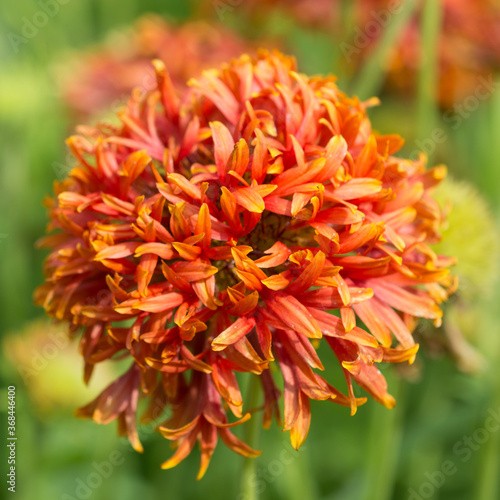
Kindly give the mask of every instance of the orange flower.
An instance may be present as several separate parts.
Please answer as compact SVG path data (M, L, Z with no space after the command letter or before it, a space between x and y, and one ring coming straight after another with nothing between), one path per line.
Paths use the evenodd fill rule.
M79 57L77 63L66 65L61 72L60 86L63 99L69 108L81 118L87 119L104 112L112 105L123 106L133 88L138 87L145 92L155 88L155 75L150 62L154 57L162 60L167 67L175 88L183 87L188 79L199 74L203 70L217 65L251 49L250 44L242 40L235 34L223 27L216 27L201 21L193 21L178 27L171 25L160 17L151 14L141 18L129 31L110 38L106 44L90 53Z
M442 0L442 8L438 53L439 79L437 100L443 108L449 108L474 93L481 82L480 76L486 77L500 68L500 58L498 48L500 44L500 6L491 0ZM418 9L416 14L404 31L394 51L388 81L390 87L408 92L415 88L415 75L418 71L422 61L421 13ZM381 11L394 12L391 3L387 0L357 0L356 5L358 25L362 30L370 23L377 22L373 14ZM369 57L370 45L369 51L363 51L363 56Z
M171 467L187 456L198 440L202 451L201 478L219 438L236 452L250 457L259 454L233 436L228 427L245 422L256 408L245 411L235 372L248 372L260 378L264 393L264 426L269 427L273 414L281 424L278 407L279 395L270 366L279 366L284 383L284 430L290 430L292 445L298 448L306 438L310 421L310 399L332 401L351 408L352 415L366 399L354 397L353 381L389 409L396 404L376 363L412 362L418 350L411 333L419 316L441 323L440 304L454 284L448 269L453 260L435 254L427 244L437 241L441 212L429 193L446 174L443 166L426 171L424 156L414 162L393 156L403 143L398 135L381 136L372 132L365 108L376 101L363 102L340 93L332 78L309 78L296 72L294 59L275 53L261 52L255 60L245 55L190 82L190 90L176 95L163 63L155 61L158 88L142 95L135 92L121 115L122 127L80 128L81 134L67 141L78 163L67 179L55 185L56 199L49 200L50 228L58 231L39 243L52 249L45 266L47 281L36 291L36 300L52 316L84 331L81 343L87 381L95 364L116 357L130 357L131 370L78 413L104 424L116 418L136 449L141 449L135 429L134 416L139 395L153 400L145 419L171 408L172 416L159 428L163 435L177 444L176 454L162 466ZM327 382L328 374L314 347L324 339L338 359L346 379L347 396ZM229 424L228 412L238 420Z
M262 22L268 20L270 16L279 16L283 17L292 16L297 19L300 24L312 27L319 27L327 29L331 29L338 25L340 10L340 2L333 0L316 0L312 2L307 0L247 0L244 2L235 3L227 2L220 0L211 1L205 0L199 3L199 9L202 15L209 17L215 12L221 21L225 21L227 16L236 11L246 19L250 18L257 26L262 26Z

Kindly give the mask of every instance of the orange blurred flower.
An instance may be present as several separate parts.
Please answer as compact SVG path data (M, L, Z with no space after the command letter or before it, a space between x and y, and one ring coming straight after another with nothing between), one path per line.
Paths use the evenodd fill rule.
M441 106L448 108L472 94L478 85L480 76L485 77L500 68L500 4L491 0L441 0L441 23L438 48L439 84L437 99ZM418 71L422 61L421 13L419 9L404 31L393 51L388 82L390 86L405 92L413 91L416 80L415 75ZM374 14L383 10L389 13L389 7L395 3L387 0L359 0L356 4L358 26L362 29L375 19ZM370 49L379 38L375 37L367 51L363 51L363 59L370 56ZM381 26L377 33L385 33Z
M231 434L230 427L248 420L235 372L250 372L261 379L265 399L263 425L268 428L274 414L279 422L279 395L270 366L278 365L284 381L284 430L290 430L292 445L297 448L305 441L310 422L310 399L332 401L355 410L367 399L354 397L353 381L389 409L396 404L376 363L413 361L418 348L411 335L417 318L429 318L439 325L442 314L439 306L455 283L448 269L453 260L435 254L427 244L437 241L441 212L430 192L446 174L443 166L426 171L424 156L415 162L393 156L403 143L399 136L373 134L365 109L376 101L363 102L340 93L332 78L309 78L296 72L294 59L261 51L255 60L245 55L190 82L190 90L177 94L162 61L154 61L158 87L146 93L135 92L120 116L122 126L84 127L67 142L78 163L66 180L55 185L56 198L47 201L53 233L42 240L39 246L52 248L45 265L46 281L36 292L36 300L50 315L84 330L81 347L87 381L95 365L107 359L130 357L131 369L79 413L103 424L118 418L120 432L127 434L137 451L142 449L134 426L138 397L151 398L146 420L168 408L173 415L159 427L162 434L177 444L177 452L162 466L171 468L188 455L198 440L202 452L201 478L219 438L235 452L252 457L259 454ZM314 347L324 339L339 361L346 381L347 396L317 373L325 369ZM238 420L230 423L228 412Z
M154 58L160 59L165 63L175 88L183 87L188 79L200 74L202 70L215 66L240 54L251 50L250 44L242 40L235 34L227 29L201 21L189 22L179 26L173 26L159 16L149 14L139 19L129 32L110 38L105 46L79 58L77 62L65 66L61 71L60 86L62 97L66 104L82 119L97 115L107 110L111 105L124 106L132 89L138 87L145 91L152 90L155 86L155 75L150 62Z
M355 0L349 3L338 0L318 0L313 2L305 0L246 0L235 6L222 0L206 2L204 14L213 13L214 9L222 21L228 13L251 19L255 26L260 26L273 13L277 16L291 15L299 25L322 30L332 35L336 46L340 45L343 56L341 62L346 64L348 70L354 72L371 57L372 52L390 24L400 13L405 0ZM500 69L500 6L497 0L431 0L441 2L441 23L438 48L439 86L436 97L442 108L449 108L475 92L481 82L480 77L487 77ZM422 63L421 13L424 2L420 2L413 16L394 46L386 65L388 73L388 87L406 94L414 93L417 73ZM349 26L354 22L356 27L349 35ZM488 94L492 92L491 84L487 89Z
M225 0L204 0L198 4L201 15L208 16L215 12L220 21L225 21L228 14L236 13L250 19L257 25L267 18L274 14L282 16L290 15L298 20L301 24L314 27L333 28L335 23L339 20L339 3L334 0L316 0L312 2L309 0L247 0L238 2Z

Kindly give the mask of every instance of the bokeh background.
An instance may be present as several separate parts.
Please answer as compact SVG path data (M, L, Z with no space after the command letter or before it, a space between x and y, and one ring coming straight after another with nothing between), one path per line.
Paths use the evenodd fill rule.
M457 270L464 286L446 308L444 326L438 330L422 323L417 330L422 345L416 365L405 370L384 369L398 406L390 412L371 400L352 418L344 407L312 402L313 419L309 439L299 452L291 451L287 436L275 428L261 433L262 456L257 459L257 476L262 499L384 500L432 498L447 500L494 500L500 498L500 365L498 269L498 217L500 210L500 96L498 65L490 53L499 50L500 17L474 17L469 5L500 10L496 1L401 1L393 13L383 1L299 1L281 2L246 0L196 1L158 0L26 0L0 4L0 252L1 412L6 411L8 385L17 387L17 497L24 500L91 499L185 500L203 498L238 499L239 458L220 445L202 482L194 481L198 456L194 453L174 470L162 471L159 466L171 453L169 443L147 426L140 433L146 453L137 455L126 441L117 437L114 425L102 426L73 418L73 410L90 400L111 380L117 368L112 366L97 373L89 387L83 385L77 343L67 339L63 328L49 323L31 301L34 288L42 282L43 252L34 250L34 243L44 234L45 216L41 203L54 181L70 169L64 142L78 122L94 122L118 108L124 89L114 89L112 79L124 68L109 66L96 70L96 54L106 53L127 61L135 21L146 12L160 15L172 26L201 19L216 26L208 29L206 60L217 57L216 49L231 57L237 48L277 47L296 56L302 73L336 73L341 88L362 98L378 95L382 104L369 112L375 128L383 133L397 132L407 139L402 155L425 149L433 164L445 163L456 182L444 188L439 197L449 214L447 252L460 256ZM107 105L91 107L87 84L112 90ZM465 29L459 22L443 42L452 2L467 21ZM173 38L167 52L175 55L184 45ZM197 67L190 55L179 61ZM222 32L219 44L209 45ZM7 417L2 413L2 436Z

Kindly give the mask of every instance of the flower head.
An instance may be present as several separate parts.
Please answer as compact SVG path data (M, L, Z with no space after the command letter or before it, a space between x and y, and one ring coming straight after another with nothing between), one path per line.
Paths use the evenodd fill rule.
M44 267L48 281L37 290L36 299L51 316L83 329L81 347L87 381L97 363L116 357L131 359L131 369L79 413L103 424L116 419L137 450L141 448L134 425L138 398L147 396L152 402L145 419L158 418L166 407L172 414L158 429L178 446L176 452L163 466L174 467L200 442L202 476L219 438L240 455L258 455L232 433L230 428L249 419L235 373L244 371L260 378L264 395L263 426L268 427L274 414L298 449L305 439L310 425L310 399L331 401L350 408L353 415L366 398L354 396L354 383L389 409L396 404L376 363L413 362L418 348L411 335L417 318L429 318L439 325L442 315L439 305L454 284L448 269L453 260L435 254L427 244L437 241L441 213L430 193L446 173L442 165L426 171L424 156L414 162L392 156L403 145L400 136L373 134L365 108L376 101L363 102L340 93L333 78L310 78L296 72L294 59L275 53L260 52L255 60L246 55L189 82L190 90L177 95L162 62L154 61L158 88L145 94L135 93L120 115L122 126L83 127L68 143L79 164L55 189L56 198L48 201L52 233L40 243L52 249ZM338 360L346 381L346 393L328 382L329 374L314 347L324 341ZM276 376L284 379L284 419L281 423Z

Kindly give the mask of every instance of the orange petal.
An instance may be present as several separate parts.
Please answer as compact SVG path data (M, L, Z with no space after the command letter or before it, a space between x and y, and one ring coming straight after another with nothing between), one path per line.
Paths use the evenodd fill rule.
M247 444L240 440L226 428L219 428L218 431L219 435L225 444L233 451L239 454L244 456L253 458L259 456L262 452L258 450L255 450L248 446Z
M204 202L200 208L197 220L195 229L194 234L203 234L203 239L201 240L201 244L202 248L207 249L210 247L212 238L211 222L210 217L210 213L207 204Z
M242 230L241 222L238 216L238 213L236 199L233 193L223 186L221 188L222 193L220 198L220 202L222 210L225 216L227 221L233 230L240 231Z
M172 284L175 288L179 290L187 293L191 292L191 287L188 281L183 277L178 274L164 262L162 264L162 271L164 275L168 282Z
M234 141L232 136L227 127L220 122L216 121L210 123L210 126L214 143L214 152L218 175L220 180L224 181L226 174L226 167L234 147Z
M350 332L356 325L356 321L354 312L352 308L353 307L341 307L340 310L342 322L346 332Z
M267 147L265 137L260 129L256 128L255 131L256 140L256 144L254 150L252 160L252 179L256 180L257 182L261 182L266 172L268 157Z
M291 253L287 246L282 243L278 241L270 248L263 253L267 254L254 262L260 268L265 268L276 267L282 265L288 258Z
M129 313L130 309L135 310L140 310L155 313L171 310L178 306L184 302L184 298L182 294L174 292L166 294L148 297L137 300L138 299L130 299L114 307L114 310L120 313Z
M210 462L211 457L215 449L217 442L217 428L213 425L205 421L201 422L201 428L200 451L201 449L200 467L197 475L195 480L201 480L203 477L207 469Z
M281 274L273 275L265 279L261 280L261 283L265 285L268 288L272 290L277 291L284 289L288 286L289 282L283 275L283 273L279 273Z
M183 261L178 261L172 264L172 268L178 275L188 282L193 282L209 278L218 272L218 268L211 265L210 261L201 259L187 262Z
M179 253L180 257L184 259L189 261L193 261L197 259L202 252L201 248L196 246L184 243L177 242L173 242L172 245L175 250Z
M248 145L243 137L236 144L229 158L227 166L227 171L233 171L240 176L243 176L247 169L249 161L249 150Z
M229 315L234 316L241 316L246 315L253 311L256 307L259 299L259 295L257 291L255 291L240 300L237 304L232 307L227 311Z
M110 246L98 252L94 259L95 260L114 259L118 259L130 256L135 252L140 243L134 242L124 242L116 245Z
M314 284L321 274L326 260L325 254L321 251L318 251L310 263L305 268L295 281L288 287L287 291L292 294L299 295L309 289Z
M163 259L168 260L172 259L175 254L170 243L159 243L152 242L148 243L144 243L136 248L134 256L137 257L141 257L142 255L150 253L158 256Z
M196 442L198 433L197 430L193 430L184 438L174 454L170 459L161 464L161 469L168 469L172 468L176 466L188 456L192 450Z
M233 191L233 195L237 203L243 207L247 210L253 213L262 213L265 208L265 204L263 198L251 187L246 187Z
M224 400L232 406L238 407L235 416L241 419L242 415L241 409L243 405L243 401L235 373L232 368L226 366L222 361L214 365L214 369L211 376L217 390Z
M256 330L259 343L260 347L265 358L270 361L274 361L274 357L272 353L272 335L270 330L262 318L259 318L256 323Z
M310 338L321 338L322 334L317 322L304 305L291 295L278 295L266 304L277 317L290 328Z
M333 200L337 199L344 200L350 200L369 196L377 193L382 190L382 183L380 180L369 178L354 178L342 184L330 193L327 189L325 192L324 196L326 200Z
M309 430L311 418L310 406L310 402L308 397L302 392L300 394L300 411L298 417L295 421L290 431L290 435L291 443L294 449L298 450L302 445L305 441Z
M378 310L371 300L362 302L353 306L356 313L366 326L367 328L382 345L386 347L390 346L392 343L392 336L388 327L381 316Z
M354 167L353 176L358 177L365 177L370 171L375 164L378 157L377 144L375 136L372 134L369 138L355 162Z
M383 283L379 280L371 280L370 283L373 288L375 296L380 300L387 303L389 306L417 317L422 317L432 319L439 321L442 316L442 312L438 305L428 296L418 294L402 287L388 283Z
M249 318L245 317L239 317L232 325L217 336L212 342L212 347L214 351L220 351L224 349L228 346L235 343L250 332L255 327L255 319L252 317Z
M175 173L167 174L167 181L180 189L189 197L197 200L201 200L201 192L199 187L191 182L184 176L180 174Z

